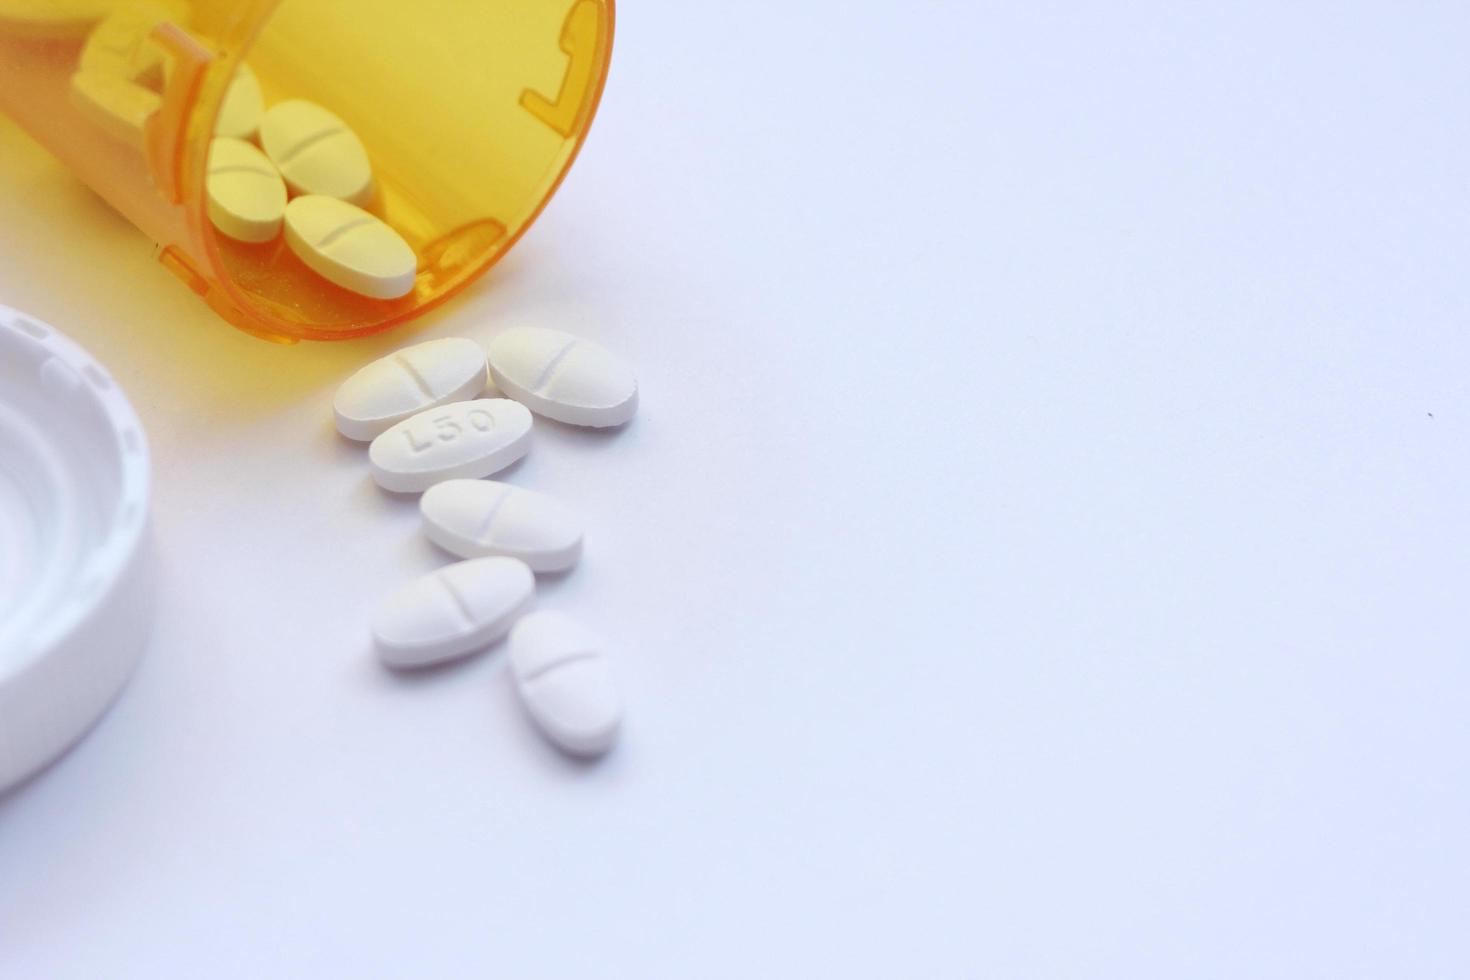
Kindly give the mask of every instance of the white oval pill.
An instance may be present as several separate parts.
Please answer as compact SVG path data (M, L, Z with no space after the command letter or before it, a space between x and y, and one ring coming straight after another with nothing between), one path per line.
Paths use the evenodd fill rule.
M616 739L622 716L621 702L611 677L600 638L566 615L550 610L526 614L510 631L509 664L523 705L546 736L563 750L578 755L598 755L608 750Z
M339 286L372 298L395 299L413 290L417 260L411 248L394 230L373 215L341 200L325 196L311 195L291 200L285 210L286 241L291 250L313 271Z
M337 391L333 405L337 428L347 438L367 442L393 425L420 411L443 404L472 399L484 391L487 381L487 370L483 350L474 342L464 338L441 338L407 347L370 363L348 378Z
M226 90L216 122L215 131L216 136L248 139L256 135L264 110L263 99L258 80L251 69L242 62Z
M359 204L366 204L372 194L372 173L369 159L360 139L340 118L317 104L301 99L292 99L273 106L262 117L259 128L262 146L283 175L292 191L298 194L320 194Z
M396 492L418 492L446 479L461 477L476 478L490 475L520 459L529 448L532 419L525 407L506 399L483 399L449 404L423 411L387 429L372 441L368 452L373 477L382 488Z
M491 557L456 563L412 581L387 598L379 608L371 629L382 662L398 668L427 666L480 650L501 638L532 601L535 579L525 564L511 558Z
M522 402L537 413L556 420L580 426L604 427L619 425L629 420L636 410L638 390L635 375L625 363L599 345L559 331L541 328L517 327L501 333L492 340L487 351L491 374L503 394Z
M207 165L206 188L208 213L212 223L220 232L233 239L253 243L267 242L275 238L280 232L287 199L286 188L279 174L261 151L251 144L235 138L217 138L212 141Z
M536 572L555 572L572 567L581 555L583 533L579 521L564 505L542 494L500 482L477 479L454 479L435 484L421 497L420 505L426 536L440 547L462 558L496 555L518 558Z

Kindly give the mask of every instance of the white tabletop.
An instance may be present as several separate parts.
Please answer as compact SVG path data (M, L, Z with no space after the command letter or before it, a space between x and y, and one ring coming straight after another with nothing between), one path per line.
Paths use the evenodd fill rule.
M153 442L162 594L154 640L124 697L75 752L0 802L0 977L23 979L167 977L843 978L1446 977L1470 973L1466 689L1470 682L1470 126L1470 13L1453 3L795 4L623 4L609 95L586 152L543 220L487 279L416 332L348 344L274 347L228 328L154 261L149 243L7 122L0 122L0 299L63 329L105 362L134 399ZM571 765L539 741L514 703L502 651L415 679L390 676L373 662L365 625L380 596L445 559L419 537L413 503L377 492L360 449L332 433L329 399L349 371L410 338L491 335L514 322L568 328L620 350L640 369L642 413L626 431L604 435L545 425L513 480L575 504L590 525L585 564L541 589L540 605L570 611L609 637L630 711L624 741L602 764Z

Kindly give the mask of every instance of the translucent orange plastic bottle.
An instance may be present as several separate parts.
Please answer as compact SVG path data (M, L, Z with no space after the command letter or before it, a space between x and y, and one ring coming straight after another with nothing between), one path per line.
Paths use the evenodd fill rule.
M584 139L606 79L613 29L613 0L0 0L0 111L6 112L159 245L159 259L230 323L270 339L338 339L378 332L417 315L443 301L497 260L532 222L557 187ZM332 285L308 270L279 240L252 246L216 234L205 213L204 168L222 99L242 59L259 78L267 105L289 98L309 98L336 113L359 135L372 161L377 189L371 210L402 234L420 258L414 289L398 301L369 300ZM82 52L91 44L89 71L81 71Z

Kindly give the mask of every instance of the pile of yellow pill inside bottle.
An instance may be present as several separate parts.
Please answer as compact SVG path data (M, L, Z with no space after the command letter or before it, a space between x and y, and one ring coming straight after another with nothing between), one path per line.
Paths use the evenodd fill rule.
M159 260L228 322L269 339L337 339L377 332L421 314L452 295L496 261L524 232L556 189L583 142L606 80L614 20L611 0L201 0L0 0L0 108L154 241Z

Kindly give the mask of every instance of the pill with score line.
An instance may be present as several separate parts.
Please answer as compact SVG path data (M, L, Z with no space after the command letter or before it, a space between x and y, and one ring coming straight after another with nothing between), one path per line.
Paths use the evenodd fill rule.
M578 426L605 427L620 425L632 418L638 404L638 385L634 373L623 361L596 343L553 329L516 326L499 334L488 344L487 355L491 374L500 391L545 417Z
M328 196L308 195L291 200L284 212L286 241L292 252L317 274L343 288L375 299L396 299L413 291L418 261L411 247L392 228L372 214L346 202Z
M282 174L291 190L299 195L323 195L360 205L367 204L373 193L373 175L368 155L360 139L344 121L320 105L301 99L293 99L273 105L260 120L259 133L262 147Z
M250 68L242 62L238 67L233 78L227 87L216 121L215 132L217 136L249 139L256 135L264 111L262 94L258 79Z
M473 340L452 337L432 340L410 346L373 361L356 372L340 386L334 398L333 409L337 428L346 438L368 442L393 425L420 411L448 403L472 399L484 392L487 382L487 368L483 351Z
M368 451L373 478L384 489L395 492L420 492L443 480L454 478L477 478L491 475L521 458L529 450L532 420L527 408L509 399L480 399L473 401L453 403L423 411L387 429L373 440Z
M261 243L270 241L279 236L287 203L286 187L275 168L261 151L251 144L236 138L217 138L212 141L207 163L206 184L207 210L212 224L225 236L248 243Z
M506 557L489 557L455 563L413 580L388 597L378 609L371 630L381 661L395 668L424 667L479 651L502 638L533 600L534 576L524 563Z
M525 709L546 737L567 753L584 756L600 755L612 747L621 725L622 705L611 675L601 638L567 615L553 611L539 611L523 616L510 631L509 661L516 688Z
M462 559L495 554L521 559L535 572L558 572L572 567L581 556L583 535L580 522L568 508L546 495L505 483L480 479L451 479L429 487L419 502L426 536L438 546Z

